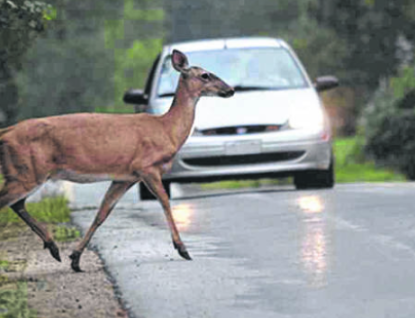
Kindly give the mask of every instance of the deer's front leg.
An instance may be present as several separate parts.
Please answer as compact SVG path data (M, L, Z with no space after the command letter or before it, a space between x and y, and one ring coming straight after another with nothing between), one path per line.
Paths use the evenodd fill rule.
M98 213L93 223L84 237L77 247L70 256L71 260L72 260L71 265L72 269L77 272L81 272L79 265L81 255L83 251L89 242L97 228L103 223L110 213L115 206L118 201L125 193L135 182L121 182L113 181L110 187L107 191L99 209Z
M184 243L182 242L174 220L171 210L168 196L163 186L161 179L161 174L155 169L150 172L141 175L143 181L148 188L155 196L158 199L162 206L170 229L172 237L174 247L178 250L179 255L183 257L184 259L191 260L191 258L185 247Z

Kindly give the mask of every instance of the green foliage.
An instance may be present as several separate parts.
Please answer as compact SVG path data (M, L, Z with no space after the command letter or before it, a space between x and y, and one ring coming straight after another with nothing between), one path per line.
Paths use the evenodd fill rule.
M36 313L28 307L27 296L27 282L17 282L15 283L6 283L0 287L0 318L33 318L37 317Z
M263 0L252 1L236 0L189 1L185 0L170 1L160 0L106 0L92 2L77 0L58 0L53 2L53 8L39 9L35 1L14 0L10 1L0 0L0 60L4 53L3 44L5 40L13 42L15 54L8 59L8 65L23 65L16 80L16 68L0 71L0 85L1 105L6 121L3 125L12 123L16 119L18 107L20 111L19 119L74 112L102 111L107 112L132 112L132 108L123 104L121 100L125 90L132 87L142 88L152 62L161 48L164 39L178 41L204 38L261 35L285 38L295 49L312 77L327 74L337 75L343 86L352 87L355 93L352 97L347 111L353 113L349 118L354 118L359 108L365 103L382 78L394 75L402 61L408 62L415 38L415 2L411 0L310 0L304 1L281 0L277 1ZM14 6L27 7L23 21L13 19L14 23L23 23L29 32L4 31L4 21L9 21L17 10ZM50 20L47 30L28 53L28 61L23 64L19 52L26 52L32 34L38 34ZM396 94L405 94L398 83L394 89ZM407 74L410 81L413 75L408 68ZM32 21L32 14L36 14L36 23Z
M68 113L93 111L95 104L106 104L112 97L111 81L112 59L110 52L105 51L104 34L100 26L108 15L112 14L102 9L102 4L84 3L77 1L59 0L54 3L54 10L50 11L49 16L54 17L53 28L49 28L36 42L28 53L23 69L18 73L17 80L19 88L19 102L20 110L19 119L38 117Z
M399 169L404 174L411 180L415 180L415 140L413 137L415 134L415 78L413 74L413 70L408 72L409 68L403 68L399 76L393 78L378 89L370 106L363 114L363 123L365 128L366 144L366 152L373 156L377 163L382 164Z
M7 271L10 265L10 262L6 260L0 260L0 270Z
M382 118L380 125L376 131L378 133L369 136L367 144L367 151L374 156L377 161L392 167L396 167L410 179L415 181L415 142L413 137L415 134L415 112L412 110L399 110L397 109L395 114Z
M205 183L201 184L201 188L205 190L226 189L230 189L253 188L258 188L263 187L269 185L283 185L292 184L292 178L283 178L281 179L270 179L248 180L233 180L221 181L209 183Z
M161 51L162 45L162 39L148 39L139 41L139 40L134 41L130 48L126 49L114 49L114 59L115 65L114 80L115 96L122 96L126 90L132 87L137 87L144 88L145 80L151 66L157 55Z
M44 31L47 25L47 22L53 19L52 11L52 7L43 2L24 0L0 0L0 101L0 126L6 126L15 122L18 111L18 90L15 78L15 72L21 69L23 57L38 35Z
M399 181L405 181L405 177L402 175L390 169L386 169L377 167L374 162L365 158L364 151L364 138L357 136L358 137L339 139L334 142L334 150L336 161L335 168L336 182L339 183L362 182L376 182Z
M342 60L342 69L346 71L343 78L343 83L354 86L361 86L373 91L376 88L381 78L393 76L402 62L397 52L399 50L398 41L400 37L410 41L414 39L413 30L415 23L415 16L408 15L407 11L414 10L415 3L411 0L399 0L395 1L383 0L375 0L371 1L365 0L321 0L315 10L311 10L314 17L318 20L320 25L333 30L338 38L346 42L347 54Z
M53 26L38 40L30 51L23 69L17 76L19 91L20 119L68 113L101 111L106 112L133 112L132 107L123 105L122 97L126 89L143 85L152 62L160 51L163 34L164 13L160 0L105 0L97 2L87 2L79 0L59 0L54 3L55 10L50 11L49 16L54 18Z
M393 92L393 94L396 98L401 99L407 94L411 91L415 89L415 71L414 66L407 66L403 68L402 68L400 72L400 76L392 77L390 81L390 86Z
M103 107L95 107L94 112L100 113L117 114L130 114L135 113L134 108L133 106L128 107L128 104L126 108L117 107L113 106Z
M63 197L52 197L50 198L44 198L42 201L33 203L27 203L27 209L31 216L41 222L51 223L56 224L61 223L65 223L70 221L70 210L68 204L68 200ZM22 223L23 221L9 208L5 208L0 211L0 224L4 225L10 223Z
M380 168L376 166L373 162L362 164L351 164L341 168L336 169L336 183L344 183L367 182L391 182L404 181L406 180L404 176L389 169Z
M334 144L334 151L336 158L336 167L343 167L354 164L360 164L365 163L366 159L364 155L363 147L364 145L364 139L359 136L354 137L337 139Z
M162 44L164 14L164 10L159 7L153 7L151 1L147 0L136 1L132 0L124 0L124 8L122 17L118 19L106 19L105 24L105 44L107 49L112 50L114 66L113 80L115 101L113 105L104 108L100 107L95 107L96 111L104 112L134 112L133 108L129 107L126 111L124 105L119 106L123 95L126 90L132 87L144 87L145 81L150 68L157 55L161 52ZM133 38L128 36L128 30L133 24L144 30L142 34L136 33ZM157 32L152 32L148 33L148 28L144 26L149 23L152 25L154 30L160 30Z
M146 9L136 9L135 6L135 1L133 0L124 0L124 18L128 20L154 21L163 21L164 19L164 12L163 10L158 8ZM152 1L146 1L148 3Z
M283 37L292 44L293 48L305 65L308 72L312 78L326 74L333 74L340 78L344 78L346 70L343 66L343 61L347 54L347 44L345 40L338 37L334 31L328 28L323 27L315 20L305 17L294 25Z
M53 236L55 241L62 242L68 242L73 241L80 237L80 231L77 229L73 227L61 226L55 226L53 229Z
M23 0L0 0L0 43L3 43L0 47L0 62L7 63L11 66L20 65L20 61L22 54L26 52L30 44L38 34L44 30L46 26L46 21L45 16L49 20L53 19L51 6L43 2Z
M57 12L56 8L50 6L45 10L43 12L43 19L47 21L55 20L57 17Z

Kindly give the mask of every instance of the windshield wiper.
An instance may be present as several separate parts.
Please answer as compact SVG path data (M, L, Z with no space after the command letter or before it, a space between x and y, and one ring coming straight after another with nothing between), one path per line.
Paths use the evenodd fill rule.
M237 91L245 91L262 90L276 90L280 89L276 87L258 86L252 86L236 85L235 87L234 85L234 90Z
M157 96L159 97L171 97L175 96L175 92L168 92L170 93L164 93Z
M237 85L233 87L235 91L245 91L264 90L276 90L281 89L276 87L260 86L251 86ZM167 92L169 93L164 93L157 96L159 97L171 97L175 96L175 92Z

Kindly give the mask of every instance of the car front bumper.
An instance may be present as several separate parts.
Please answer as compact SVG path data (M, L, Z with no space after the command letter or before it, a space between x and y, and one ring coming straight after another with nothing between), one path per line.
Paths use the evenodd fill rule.
M291 175L304 170L324 170L328 168L332 159L332 148L330 139L322 137L323 133L310 133L287 131L289 132L268 133L232 136L205 136L191 137L176 156L171 171L164 175L162 179L174 182L199 182L229 179L255 178Z

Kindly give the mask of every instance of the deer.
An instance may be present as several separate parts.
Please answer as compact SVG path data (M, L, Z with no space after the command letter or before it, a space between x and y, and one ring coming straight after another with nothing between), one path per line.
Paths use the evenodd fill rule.
M111 184L104 197L93 222L70 256L72 271L81 272L80 261L82 254L95 232L105 221L121 197L135 184L143 182L159 201L166 217L174 247L183 259L192 260L181 238L173 217L168 196L162 184L162 175L171 169L173 159L191 133L194 123L196 105L201 96L216 96L227 98L234 94L234 89L217 76L197 66L189 66L186 54L174 49L170 57L173 68L180 73L178 84L171 106L164 115L153 115L144 113L122 114L77 113L39 118L26 120L0 130L0 164L4 179L4 185L0 192L0 208L8 206L38 235L54 259L61 262L59 250L48 230L27 212L25 205L25 199L47 180L64 180L80 183L90 183L108 180Z

